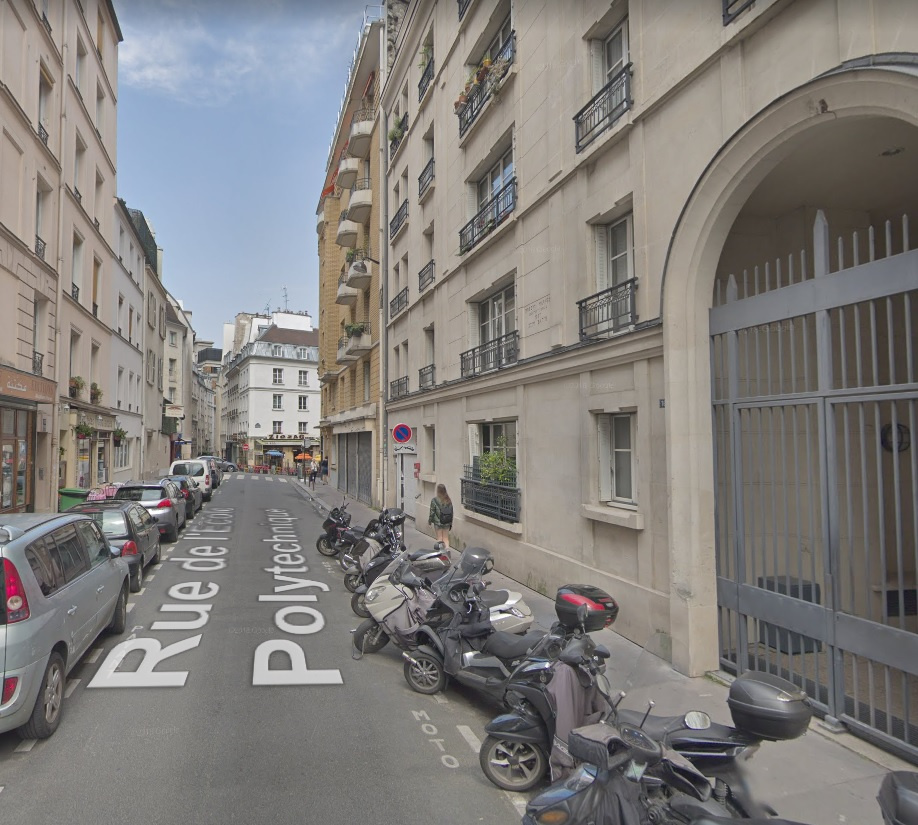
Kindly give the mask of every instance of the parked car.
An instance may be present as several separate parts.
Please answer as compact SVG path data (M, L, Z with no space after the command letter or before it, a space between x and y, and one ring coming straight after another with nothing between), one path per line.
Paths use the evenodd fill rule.
M187 475L166 475L165 478L174 482L179 485L186 503L186 520L192 520L197 512L201 510L203 506L203 493L195 479Z
M168 479L156 481L135 481L127 482L116 491L114 501L132 501L140 503L156 521L161 535L165 537L166 541L173 542L177 540L179 530L185 526L186 518L185 500L178 486Z
M238 472L239 470L238 466L232 462L225 462L227 472Z
M206 461L211 469L213 478L214 479L213 486L215 488L219 487L222 480L222 472L219 466L220 460L214 456L205 455L197 456L197 460Z
M59 514L7 514L0 516L0 667L2 694L0 698L0 733L16 729L23 738L47 738L54 733L61 721L66 676L104 629L120 635L126 627L129 570L118 549L109 545L99 525L86 515L68 512Z
M207 502L211 500L214 487L212 470L206 461L195 459L175 460L164 475L168 476L175 475L186 475L191 477L200 485L203 496L203 501Z
M151 563L157 563L160 558L160 533L157 523L144 507L135 502L108 500L78 504L67 511L85 514L94 520L101 528L110 545L121 550L121 557L129 566L131 592L138 592L142 587L144 568Z

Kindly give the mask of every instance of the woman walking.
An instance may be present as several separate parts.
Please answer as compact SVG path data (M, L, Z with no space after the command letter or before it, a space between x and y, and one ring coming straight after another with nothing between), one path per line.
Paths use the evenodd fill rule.
M432 525L436 532L436 539L444 544L447 549L449 548L449 533L452 527L453 515L453 508L451 500L444 484L437 484L436 493L430 504L430 512L428 523Z

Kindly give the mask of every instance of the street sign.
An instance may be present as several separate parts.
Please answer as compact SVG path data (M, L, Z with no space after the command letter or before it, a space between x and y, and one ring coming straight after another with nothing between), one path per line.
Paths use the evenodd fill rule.
M247 451L249 450L249 446L246 442L246 444L243 444L242 447L243 451Z
M402 444L409 442L411 440L413 433L411 427L403 423L398 423L393 429L393 438L397 443Z

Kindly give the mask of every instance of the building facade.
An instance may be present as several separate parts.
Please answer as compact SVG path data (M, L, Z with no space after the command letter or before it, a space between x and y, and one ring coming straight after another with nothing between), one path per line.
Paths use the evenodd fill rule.
M656 0L543 4L467 0L456 5L412 0L401 24L388 34L392 66L380 100L390 142L383 161L384 199L387 431L405 423L409 460L388 448L387 496L424 524L435 483L446 483L455 501L454 540L492 548L502 571L546 593L567 581L588 581L611 592L622 607L617 629L639 642L662 632L675 667L692 675L713 669L770 669L804 684L820 709L863 734L915 756L918 691L914 534L916 379L914 192L907 184L918 170L918 7L905 2L855 6L833 0L677 4ZM874 692L885 678L902 687L881 706ZM426 195L421 177L435 158L434 190Z

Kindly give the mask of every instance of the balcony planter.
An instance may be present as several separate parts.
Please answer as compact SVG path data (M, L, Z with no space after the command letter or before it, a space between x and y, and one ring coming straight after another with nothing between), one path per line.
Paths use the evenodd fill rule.
M123 439L127 436L127 432L123 428L117 427L112 433L114 445L119 447Z
M504 486L515 486L516 482L517 470L515 460L506 455L507 440L505 436L501 436L496 441L497 450L487 452L479 457L479 466L481 483Z
M90 399L91 403L98 404L101 400L103 396L103 392L97 383L93 382L90 387Z
M353 323L346 323L344 328L347 336L350 337L358 336L364 333L366 330L367 325L363 322L357 322Z
M462 91L458 96L454 104L454 110L457 114L467 105L468 96L466 92Z
M76 425L75 430L76 435L79 440L84 440L92 436L93 432L92 426L85 422L82 422Z
M75 399L79 398L85 385L85 381L79 376L74 376L69 379L69 397Z

